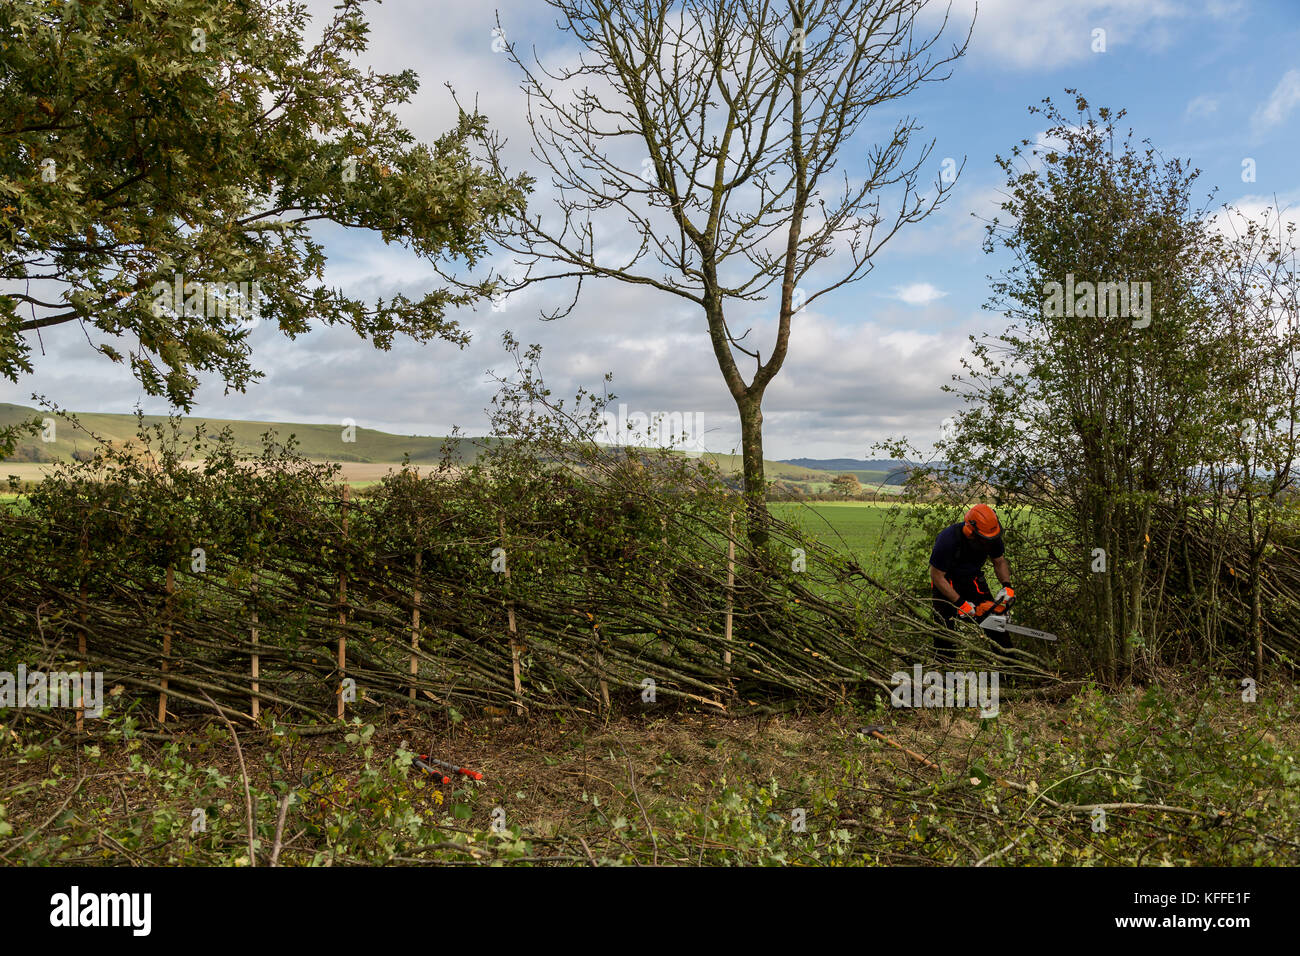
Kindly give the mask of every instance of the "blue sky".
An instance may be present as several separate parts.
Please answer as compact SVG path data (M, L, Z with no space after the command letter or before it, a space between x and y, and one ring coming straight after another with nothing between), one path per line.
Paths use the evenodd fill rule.
M767 457L873 457L872 442L903 433L922 447L935 438L955 399L939 390L955 371L970 334L999 329L1002 319L983 310L987 279L1001 264L981 252L980 216L992 215L1002 182L993 157L1044 128L1026 109L1047 95L1066 104L1065 87L1077 88L1094 104L1128 109L1126 123L1169 157L1183 157L1202 170L1203 192L1217 189L1216 199L1257 211L1277 197L1291 220L1300 215L1300 6L1297 2L988 0L980 5L971 49L946 83L925 87L902 105L935 140L934 174L944 158L966 159L966 169L945 209L887 245L867 280L816 303L796 318L790 358L765 401ZM212 417L328 422L351 418L363 426L435 435L455 425L481 432L491 390L485 371L507 365L497 343L502 329L544 345L546 379L560 395L614 373L613 389L631 411L696 414L707 424L701 444L721 453L736 448L739 426L708 345L702 317L665 296L607 282L589 286L573 315L556 323L539 323L538 310L564 301L569 289L535 289L498 312L485 308L460 316L475 338L463 352L450 345L399 343L388 354L374 351L348 332L324 328L290 343L266 327L254 331L255 362L267 375L244 394L225 395L220 382L204 382L195 413ZM504 56L492 50L493 7L407 0L369 7L374 39L367 59L379 69L414 68L424 87L403 116L417 134L430 140L450 125L454 113L443 83L449 81L520 148L528 140L517 76ZM46 329L35 373L16 384L0 381L0 401L27 403L36 391L69 408L86 411L165 411L165 404L144 398L128 371L93 355L79 328ZM329 281L363 295L419 293L431 279L427 266L396 248L328 229ZM498 7L511 40L537 46L544 59L570 55L542 0L515 0ZM953 2L953 21L967 22L974 3ZM1255 182L1242 181L1242 163L1254 159ZM1105 30L1106 52L1093 52L1096 29ZM864 132L888 127L892 113ZM312 1L313 11L328 11L331 3ZM771 335L760 320L754 335Z

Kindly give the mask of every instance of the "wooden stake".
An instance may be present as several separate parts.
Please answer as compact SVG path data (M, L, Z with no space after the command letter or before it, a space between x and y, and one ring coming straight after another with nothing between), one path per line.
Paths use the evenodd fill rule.
M522 691L520 667L520 649L517 637L517 630L513 606L513 602L507 602L509 637L511 648L513 685L516 698L515 708L517 716L521 716L525 713L522 701ZM499 515L499 529L502 550L506 549L506 538L503 514ZM508 555L503 575L505 580L509 580L509 560Z
M667 587L661 589L660 602L664 620L668 617L669 599ZM666 639L661 637L659 644L661 654L666 658L670 658L672 651L672 644ZM666 533L666 518L660 517L661 530L665 532L661 540L664 555L668 553L668 539Z
M80 627L78 633L78 647L79 661L84 669L88 652L87 645L86 617L85 612L87 600L87 589L83 576L79 591L80 595L79 618ZM75 728L78 733L83 732L84 702L84 692L78 699L78 706L75 719Z
M252 688L251 715L254 720L259 719L260 707L260 700L259 696L260 686L259 680L260 674L260 656L257 649L259 641L259 621L256 604L257 588L257 576L253 575L251 586L251 590L253 602L252 615L251 641L254 649L252 654L251 663Z
M87 588L85 577L87 564L88 532L83 523L83 531L80 542L78 569L80 575L79 582L79 597L78 618L79 622L78 639L79 663L84 671L88 652L86 620ZM84 728L84 690L78 699L78 708L75 715L75 729L79 734Z
M599 631L593 628L593 634L597 644L595 655L596 664L599 675L599 688L603 710L607 713L611 708L611 703L607 681L605 676L603 654L599 647Z
M344 717L343 681L346 677L346 602L347 577L346 571L339 571L339 622L340 631L338 639L337 660L339 687L336 693L337 703L337 718L341 721ZM345 544L348 532L347 508L350 486L344 483L342 493L342 534Z
M420 643L420 604L421 600L420 581L420 574L422 563L422 552L417 552L415 560L415 585L413 591L413 600L410 665L410 675L412 679L410 689L410 699L415 702L416 696L416 680L418 676L418 654Z
M732 662L731 646L733 631L733 618L735 567L734 510L729 517L726 600L726 607L724 627L724 644L723 659L724 671L729 674Z
M172 599L174 592L174 571L170 565L166 568L167 618L167 624L164 631L161 687L158 710L158 720L160 724L165 723L167 707L168 672L173 630L171 621Z

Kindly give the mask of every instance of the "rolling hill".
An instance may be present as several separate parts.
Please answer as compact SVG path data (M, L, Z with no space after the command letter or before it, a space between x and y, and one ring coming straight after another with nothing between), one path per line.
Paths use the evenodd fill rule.
M807 469L822 473L841 474L847 473L854 474L863 485L903 485L905 478L905 473L908 463L900 460L877 459L873 460L797 458L783 461L781 464Z
M246 421L185 417L187 430L202 424L209 435L228 427L239 450L254 454L262 449L262 434L272 430L281 441L293 435L298 444L299 453L312 460L350 462L400 463L406 453L415 463L433 463L441 460L443 444L449 439L436 436L397 435L360 427L355 428L355 441L345 442L342 425ZM89 449L95 443L88 435L64 420L55 419L55 441L46 443L38 436L22 438L12 461L68 460L77 449ZM107 413L74 413L77 420L91 432L108 441L121 443L135 439L138 424L135 415ZM45 418L47 413L29 407L0 403L0 428L33 418ZM456 459L462 461L474 456L484 439L455 439ZM167 421L165 416L146 415L143 420L149 425Z
M292 436L298 444L298 452L306 458L357 466L344 471L349 481L369 481L378 478L388 465L400 465L405 455L416 465L431 465L442 461L444 445L449 443L455 462L474 460L491 439L462 437L453 440L440 436L400 435L356 426L352 441L344 441L343 425L231 420L186 416L186 435L201 424L209 436L228 428L238 450L252 456L261 452L263 434L269 431L282 441ZM837 473L855 473L864 486L887 487L902 484L901 462L885 460L865 461L850 459L797 459L765 462L768 479L797 487L805 493L824 493ZM54 440L46 443L39 435L22 437L13 456L3 463L25 480L37 480L42 472L41 463L71 459L77 451L87 452L96 444L90 435L65 420L55 418ZM85 429L102 439L116 444L135 440L139 421L133 413L73 413ZM48 416L39 409L0 402L0 428ZM741 470L741 456L709 453L704 455L724 473L735 474ZM167 422L166 416L145 415L146 426Z
M230 420L186 416L184 421L188 431L201 424L209 435L229 428L237 448L252 455L261 451L263 433L271 431L282 440L292 436L297 440L299 453L312 460L351 463L400 464L406 454L414 464L429 464L441 462L444 444L451 441L456 461L471 461L491 439L461 437L453 440L440 436L399 435L357 426L354 441L344 442L342 425ZM24 436L9 462L36 463L70 459L77 450L88 450L95 444L89 435L60 419L55 420L54 442L43 442L40 436ZM138 423L134 414L76 412L75 417L86 429L109 442L122 443L135 439ZM825 481L832 477L818 470L770 460L767 464L769 477L801 482ZM48 415L39 409L0 402L0 428ZM741 461L739 455L706 455L724 472L740 471ZM166 416L146 415L143 422L151 425L167 421Z

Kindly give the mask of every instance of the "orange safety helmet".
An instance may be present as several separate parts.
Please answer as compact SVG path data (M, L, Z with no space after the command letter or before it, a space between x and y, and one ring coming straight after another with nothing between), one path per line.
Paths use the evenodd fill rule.
M962 530L964 535L975 542L990 545L1003 534L1000 523L993 509L986 504L981 503L974 506L966 513Z

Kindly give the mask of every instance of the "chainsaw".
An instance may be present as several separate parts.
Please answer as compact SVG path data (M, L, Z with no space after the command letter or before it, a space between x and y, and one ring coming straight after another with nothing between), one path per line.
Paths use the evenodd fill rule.
M1051 633L1010 623L1010 606L1013 599L1009 599L1007 592L1003 588L994 599L992 608L976 621L982 629L993 632L1017 634L1048 641L1058 641L1058 636Z

